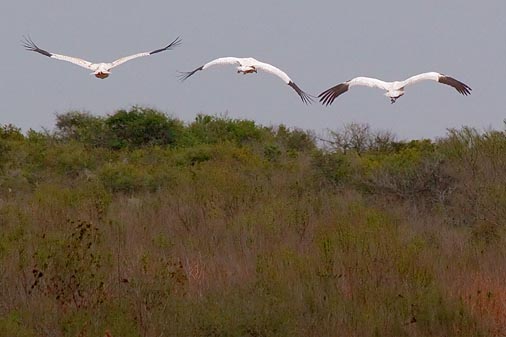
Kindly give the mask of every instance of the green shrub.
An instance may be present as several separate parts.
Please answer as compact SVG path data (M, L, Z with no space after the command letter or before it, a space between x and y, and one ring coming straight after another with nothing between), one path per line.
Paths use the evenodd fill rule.
M24 140L24 137L22 133L21 134L21 129L11 124L5 124L0 127L0 139L9 140L13 140L17 141Z
M10 158L9 152L11 151L11 147L7 142L7 141L0 139L0 173L6 165L8 161Z
M109 163L103 166L98 173L99 178L106 188L113 192L126 192L130 193L139 191L146 187L151 177L148 173L131 164L119 162L114 163Z
M316 177L330 182L335 185L342 185L349 180L351 172L351 166L346 156L337 152L331 153L323 151L314 151L311 158L311 161Z
M309 132L304 131L299 129L293 129L291 130L284 125L280 125L275 132L275 137L276 141L280 143L289 153L290 151L297 152L311 151L316 148L315 141L315 137Z
M188 148L180 149L174 154L174 160L177 165L188 166L192 166L196 164L211 160L211 159L215 158L216 154L214 148L204 144L205 145L199 145Z
M272 162L276 162L279 160L282 153L281 150L278 145L274 144L269 144L264 147L264 156L268 161Z
M238 144L245 144L254 141L260 141L264 135L268 134L266 129L256 125L254 121L233 119L226 117L221 117L205 115L198 115L195 120L188 127L189 132L197 143L211 144L229 141Z
M95 168L95 164L93 161L97 158L93 158L83 145L79 143L68 143L68 145L64 147L59 147L54 155L55 159L51 158L48 160L54 161L59 172L62 176L76 177L84 174Z
M105 119L105 123L112 136L109 144L112 148L117 149L128 147L135 147L151 145L175 145L183 129L182 123L178 120L169 118L164 114L152 109L133 107L128 111L124 110L120 110Z
M56 117L56 129L55 134L58 138L69 141L69 140L78 141L86 145L97 146L106 146L111 136L106 128L104 118L100 117L94 116L87 112L71 111L64 114L58 114Z

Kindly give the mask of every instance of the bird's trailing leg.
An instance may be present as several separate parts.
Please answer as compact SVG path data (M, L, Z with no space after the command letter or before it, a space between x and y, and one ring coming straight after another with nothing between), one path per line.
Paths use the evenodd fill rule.
M104 79L108 77L109 75L108 73L100 72L96 73L94 73L95 77L102 79Z
M400 90L392 90L394 91L389 91L384 95L390 98L391 104L395 103L397 99L398 99L404 95L404 92Z
M257 73L257 69L255 67L251 66L249 67L239 67L238 71L236 72L239 73L248 74L253 73Z

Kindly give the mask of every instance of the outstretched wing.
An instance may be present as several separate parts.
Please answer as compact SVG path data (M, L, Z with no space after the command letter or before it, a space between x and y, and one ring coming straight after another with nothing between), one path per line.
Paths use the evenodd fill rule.
M459 93L466 96L470 94L472 90L469 86L451 77L443 75L442 74L439 78L439 83L442 83L451 86L456 89Z
M472 89L465 84L451 77L441 74L437 72L428 72L413 76L409 78L402 82L401 82L403 86L413 84L421 81L428 80L437 81L437 82L451 86L457 90L461 94L466 96L469 95Z
M304 103L309 104L314 101L312 96L306 93L297 86L290 78L285 72L276 67L266 63L262 62L257 62L252 65L256 68L272 74L280 78L287 84L294 89L301 98Z
M177 37L175 40L165 47L149 52L145 52L139 53L121 58L116 60L111 63L111 67L108 69L111 69L136 58L147 56L161 52L168 50L170 50L180 45L181 43L181 38Z
M198 71L204 70L210 67L217 65L227 65L232 64L239 65L240 63L240 59L235 57L225 57L221 58L218 58L203 65L190 72L179 72L178 76L182 82L188 78Z
M94 70L93 67L94 64L85 60L78 58L73 57L64 55L61 55L49 52L40 48L32 41L30 37L24 37L23 45L27 50L36 52L54 59L65 61L72 63L90 70Z
M329 106L328 105L332 104L335 99L339 96L349 90L349 86L348 82L344 82L330 88L323 92L318 95L318 99L319 97L322 104Z
M339 84L319 94L320 102L325 105L331 105L335 99L342 94L348 91L349 87L354 86L364 86L383 89L388 90L388 83L374 78L364 77L357 77L353 79Z

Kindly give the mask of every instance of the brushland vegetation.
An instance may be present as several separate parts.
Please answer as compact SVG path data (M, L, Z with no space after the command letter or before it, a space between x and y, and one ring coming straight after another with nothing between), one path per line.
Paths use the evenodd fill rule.
M30 131L23 135L13 124L0 127L0 337L63 336L102 336L107 329L113 337L162 336L505 336L506 332L506 135L504 131L451 130L440 140L397 141L390 133L371 130L367 125L351 124L330 132L324 146L317 146L316 137L309 132L283 127L264 127L247 120L201 115L189 124L151 109L135 107L102 118L83 112L70 112L57 116L55 130L42 132Z

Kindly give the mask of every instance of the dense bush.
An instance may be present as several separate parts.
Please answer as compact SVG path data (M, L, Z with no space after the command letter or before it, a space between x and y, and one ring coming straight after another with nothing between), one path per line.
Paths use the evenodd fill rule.
M227 117L220 117L205 115L197 115L196 119L188 127L189 132L196 143L214 144L216 143L228 141L238 144L244 144L249 142L258 141L266 134L268 133L266 129L257 125L252 121L231 119Z
M126 147L134 148L134 147L158 145L175 145L177 137L179 139L183 128L182 122L168 117L164 114L152 109L134 107L129 110L119 110L110 116L104 117L97 117L85 112L72 111L64 114L57 115L55 136L64 140L75 140L85 144L100 147L109 147L115 149L120 149Z
M135 107L128 111L124 110L120 110L105 119L105 124L112 135L110 141L110 146L116 149L131 146L135 147L149 145L175 145L178 137L182 130L183 126L181 122L175 119L169 118L164 114L152 109L148 109Z
M6 124L8 125L2 125L0 128L0 139L7 140L23 140L24 138L23 134L21 133L21 129L11 124Z
M66 141L70 140L74 140L84 144L87 144L95 146L103 146L107 144L107 139L108 137L103 118L94 116L87 112L71 111L64 114L58 114L56 117L56 129L55 133L56 137L61 138Z

